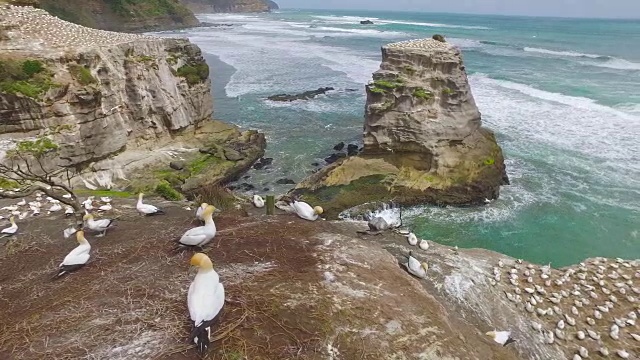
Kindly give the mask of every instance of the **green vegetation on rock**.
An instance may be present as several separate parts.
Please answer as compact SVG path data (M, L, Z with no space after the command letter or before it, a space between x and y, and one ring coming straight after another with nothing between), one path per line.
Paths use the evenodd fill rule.
M410 75L414 75L417 71L415 68L409 65L405 65L401 68Z
M0 177L0 189L9 189L18 188L19 186L19 184L17 182L13 181Z
M68 69L73 78L80 84L84 86L92 84L97 83L97 79L92 75L89 69L84 66L77 64L69 64Z
M155 58L151 56L145 55L141 55L143 56L139 56L137 60L140 62L154 62L155 60Z
M193 85L204 82L208 79L209 75L209 68L207 64L203 62L193 66L189 65L184 65L177 69L177 75L186 79L189 85Z
M42 95L52 87L56 86L52 80L52 73L46 69L45 65L40 60L10 60L0 60L0 92L14 94L19 94L36 99L40 99Z
M457 92L449 88L444 88L442 91L443 94L449 95L453 95Z
M170 183L164 180L157 185L154 192L166 199L171 201L175 201L182 200L183 198L182 194L177 191L172 187Z
M7 156L14 156L18 155L22 156L27 155L31 155L38 158L42 156L47 153L55 151L60 147L49 138L45 136L41 136L34 140L25 140L18 142L15 148L7 152Z
M427 100L433 98L433 94L430 92L422 88L416 88L413 93L413 96L419 98L421 98Z
M403 85L403 84L402 80L398 79L392 80L391 81L385 80L379 79L381 80L375 80L373 83L375 87L379 88L392 90Z
M496 164L495 163L495 159L493 158L488 158L484 160L484 164L488 166Z
M369 91L376 94L385 94L385 90L384 89L373 86L369 86Z
M90 190L80 189L75 191L77 195L82 196L108 197L117 198L129 198L134 196L135 194L131 192L111 190Z

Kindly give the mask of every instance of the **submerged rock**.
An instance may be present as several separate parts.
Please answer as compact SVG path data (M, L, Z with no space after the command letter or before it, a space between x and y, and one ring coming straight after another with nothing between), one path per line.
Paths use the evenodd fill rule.
M296 183L295 181L287 178L283 178L276 181L276 184L285 185L292 185Z
M342 151L344 149L345 145L345 143L343 142L341 142L337 144L332 148L336 151Z
M359 22L361 23L359 24L366 25L370 25L375 23L370 20L363 20Z
M359 150L358 145L354 144L349 144L347 147L347 155L349 156L353 156L357 155Z
M455 46L432 39L408 41L386 45L382 48L383 59L380 69L373 74L374 81L366 86L367 96L362 152L356 155L357 147L351 147L351 157L327 167L300 183L293 192L324 208L328 217L335 217L341 211L365 202L394 200L403 205L426 203L456 205L484 204L485 199L497 199L500 186L508 183L502 152L492 131L481 127L481 117L472 95L460 52Z
M289 102L299 100L306 100L311 99L319 95L325 94L327 92L335 89L332 87L323 87L316 90L306 91L302 93L293 95L287 94L281 94L269 96L267 99L272 101L285 102Z
M265 168L267 166L271 165L273 161L273 158L260 158L253 166L253 168L257 170L261 170Z

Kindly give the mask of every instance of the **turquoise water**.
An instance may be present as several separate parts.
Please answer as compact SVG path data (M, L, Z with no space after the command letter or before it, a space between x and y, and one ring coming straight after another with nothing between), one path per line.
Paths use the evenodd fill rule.
M589 20L387 12L319 11L283 11L271 14L251 15L200 15L202 21L230 24L234 26L192 29L168 34L186 36L201 47L212 65L216 117L267 133L268 155L275 159L272 170L251 172L251 183L277 191L285 191L272 183L283 176L301 180L314 168L310 164L328 155L335 142L356 140L361 136L365 97L363 86L379 66L381 44L440 33L462 49L472 89L486 125L495 130L505 153L512 185L503 187L500 198L487 206L469 209L426 207L411 209L410 223L421 237L450 245L487 248L532 261L562 266L593 256L640 258L640 45L640 21ZM337 90L314 100L289 104L277 104L264 100L269 94L298 92L333 85ZM359 25L362 19L372 19L376 25Z

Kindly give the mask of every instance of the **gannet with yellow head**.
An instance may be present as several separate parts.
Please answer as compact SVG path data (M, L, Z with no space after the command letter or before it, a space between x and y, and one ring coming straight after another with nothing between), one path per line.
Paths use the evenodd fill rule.
M87 227L93 231L102 233L98 236L105 236L107 229L112 228L114 220L110 219L104 219L94 220L94 216L91 214L85 214L83 219L86 223Z
M202 203L196 210L196 219L201 221L204 222L203 213L206 208L207 208L208 204L206 203Z
M323 210L321 206L311 207L308 203L299 201L294 201L291 205L295 211L295 212L300 218L311 221L315 221L319 215L323 213Z
M160 215L164 214L164 211L153 205L143 203L143 198L144 194L140 192L138 199L138 201L136 207L137 211L143 215L147 216L156 215Z
M426 275L428 268L428 264L425 262L421 262L416 259L413 254L411 250L407 258L407 263L403 264L406 268L409 273L417 277L422 279L426 277Z
M6 228L1 231L0 232L1 236L0 237L7 237L15 235L17 233L18 227L16 223L15 224L15 219L13 215L9 218L11 225L11 226Z
M195 343L199 352L203 354L208 350L211 334L211 326L217 316L220 312L224 304L225 295L223 286L219 281L219 277L217 273L213 268L213 264L209 257L203 253L196 253L191 257L190 264L198 267L198 271L194 279L189 288L188 295L188 306L190 317L193 322L193 328L189 339Z
M84 236L84 232L80 230L76 232L76 239L79 245L70 252L59 265L59 270L56 279L64 275L77 270L83 267L88 261L90 257L90 253L91 247L89 243Z
M178 241L178 245L182 247L186 246L189 247L202 247L211 241L216 236L216 227L211 214L217 209L213 205L208 205L202 213L202 217L205 223L204 226L195 227L185 232L183 236Z

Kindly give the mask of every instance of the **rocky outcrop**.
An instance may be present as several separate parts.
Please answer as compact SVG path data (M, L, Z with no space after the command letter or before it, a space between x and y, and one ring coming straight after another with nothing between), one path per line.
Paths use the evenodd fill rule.
M153 31L186 28L198 26L199 22L191 11L178 0L164 0L160 1L148 0L125 1L117 0L40 0L41 7L62 19L85 26L99 29L115 31Z
M84 174L76 180L91 188L110 188L130 179L132 173L139 174L179 158L196 163L189 163L189 189L202 185L235 177L237 170L247 168L262 155L265 145L263 136L253 131L241 132L234 126L211 121L213 109L208 67L199 48L185 39L164 39L146 36L109 32L81 27L50 16L44 11L28 8L9 7L0 9L0 23L9 28L9 39L0 43L0 59L7 69L17 69L18 74L2 73L6 78L0 80L0 140L18 140L48 134L59 146L57 156L49 165L84 169ZM20 72L27 62L43 67L37 75L19 82L25 75ZM209 149L222 148L223 154L197 156L199 148ZM216 167L219 176L201 177L201 173L208 173L210 167ZM12 81L23 85L12 87Z
M278 9L278 5L274 1L260 0L182 0L183 3L192 11L196 13L245 13L268 12L273 9Z
M470 90L460 51L450 44L429 39L403 42L388 45L382 48L383 57L381 67L373 76L373 82L366 86L367 98L363 138L364 148L360 155L344 159L324 169L297 186L293 193L306 196L313 203L324 206L332 218L341 211L364 202L393 200L406 205L423 203L459 205L479 204L498 197L500 186L508 183L501 149L491 131L481 127L481 117Z
M323 87L315 90L306 91L298 94L279 94L270 96L266 99L273 101L284 102L289 102L299 100L306 100L311 99L317 96L325 94L330 91L335 89L332 87Z

